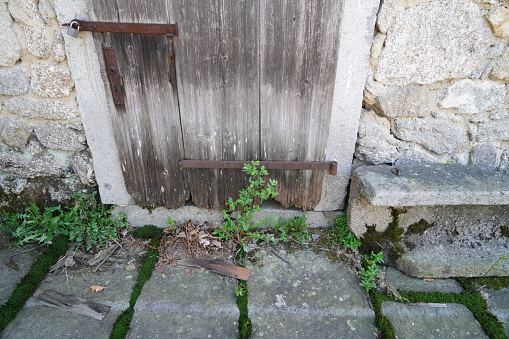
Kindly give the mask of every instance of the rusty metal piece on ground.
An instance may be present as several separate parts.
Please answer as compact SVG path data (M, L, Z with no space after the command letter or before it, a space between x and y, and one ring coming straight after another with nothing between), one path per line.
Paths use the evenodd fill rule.
M282 169L283 170L329 170L329 175L337 175L338 162L336 161L315 162L285 161L259 161L259 167L263 166L268 170ZM242 169L245 163L249 163L251 161L226 161L204 160L183 160L179 162L179 166L185 168L202 168L225 169Z
M200 268L201 267L209 269L216 273L238 279L248 281L251 271L251 270L246 268L215 260L207 260L191 258L185 258L176 262L180 265Z
M178 24L157 24L135 23L109 22L89 21L74 19L69 23L65 23L61 26L70 26L71 23L78 26L80 31L100 32L119 33L147 34L152 35L163 35L170 34L174 36L178 36Z
M119 105L124 105L124 100L122 92L120 74L119 74L117 61L114 48L108 47L104 47L104 51L106 64L106 68L110 84L114 104Z

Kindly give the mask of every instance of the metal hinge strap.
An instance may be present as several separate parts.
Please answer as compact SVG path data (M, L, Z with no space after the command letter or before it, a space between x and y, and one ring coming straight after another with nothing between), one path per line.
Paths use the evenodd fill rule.
M121 88L121 82L120 75L118 69L117 61L114 49L110 47L104 47L104 51L106 64L106 69L108 76L112 93L114 103L117 105L123 105L124 101L123 94Z
M286 161L259 161L259 167L264 166L266 169L271 170L279 169L284 170L328 170L330 175L337 175L338 161L312 162ZM245 163L250 163L250 161L226 161L204 160L183 160L179 162L179 166L183 168L201 168L224 169L242 169Z

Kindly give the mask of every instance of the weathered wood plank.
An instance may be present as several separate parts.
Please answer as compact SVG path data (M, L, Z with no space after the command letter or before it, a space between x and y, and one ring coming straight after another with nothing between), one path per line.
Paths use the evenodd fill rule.
M133 34L95 34L96 41L104 35L105 39L101 44L108 44L115 48L120 73L123 79L125 106L116 106L111 102L113 127L126 187L137 203L144 206L164 206L170 208L176 208L182 206L189 195L187 190L186 172L178 166L178 162L184 158L184 154L176 89L169 84L168 42L164 36L153 36ZM113 3L107 0L93 0L93 12L91 16L95 20L123 22L154 23L172 23L169 8L165 0L154 1L142 0L118 0Z
M90 317L97 320L101 320L106 316L110 309L110 306L88 301L87 300L76 296L64 295L54 291L46 290L48 291L43 291L34 297L34 301L41 303L41 304L84 316Z
M176 49L177 79L186 159L201 160L254 160L259 158L259 110L258 81L258 1L217 0L172 0L177 22L179 23L179 37L176 41ZM233 170L188 169L192 200L198 206L203 208L222 209L229 197L238 198L238 191L246 185L246 177L242 171Z
M339 29L343 0L325 0L285 1L261 0L260 7L261 18L260 43L260 94L261 160L298 161L324 161L335 79L339 38ZM279 181L277 199L283 206L294 206L310 210L320 201L323 176L327 171L271 171L270 176Z
M177 264L186 266L197 267L201 267L209 269L216 273L238 279L247 281L250 276L251 270L246 268L234 265L227 263L214 260L210 260L190 258L185 258L178 261L177 260Z

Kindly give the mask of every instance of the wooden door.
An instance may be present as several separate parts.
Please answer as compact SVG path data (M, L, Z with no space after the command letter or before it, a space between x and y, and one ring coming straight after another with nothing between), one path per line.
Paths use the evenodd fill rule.
M324 161L336 67L342 0L309 0L305 1L283 0L93 0L91 20L122 22L166 23L179 22L179 35L174 41L177 71L177 87L169 85L168 47L166 38L131 34L95 34L96 45L115 47L124 88L125 106L111 105L115 136L128 192L142 205L178 208L189 198L200 208L222 209L228 197L236 198L239 190L246 185L246 178L240 170L191 169L183 170L177 164L182 159L205 160L227 160ZM277 199L285 206L294 206L311 209L319 202L324 171L285 171L270 171L269 176L279 180Z

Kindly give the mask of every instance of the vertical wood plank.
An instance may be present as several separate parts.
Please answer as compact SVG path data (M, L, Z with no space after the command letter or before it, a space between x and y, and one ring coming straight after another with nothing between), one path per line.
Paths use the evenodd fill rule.
M177 79L186 159L205 160L253 160L259 157L258 35L259 1L219 0L172 0L176 18L179 24L179 37L176 42ZM239 189L247 185L245 175L238 170L189 169L189 177L192 200L198 207L220 209L224 207L228 197L237 198Z
M261 156L262 160L307 161L324 161L334 87L339 39L339 28L343 0L323 0L283 1L261 0L260 65L260 94ZM279 181L277 200L284 206L293 206L311 210L320 200L324 171L271 171L269 175Z
M168 208L176 208L182 206L189 195L186 186L186 172L179 167L178 163L184 156L179 114L177 92L169 83L168 43L164 36L153 36L133 34L95 34L96 41L105 36L105 41L98 41L99 44L110 44L115 50L119 66L119 72L123 79L125 106L116 106L110 102L114 132L127 189L137 203L143 206L164 206ZM151 1L145 0L118 0L114 2L106 0L93 0L93 19L104 21L152 23L171 23L170 11L166 0Z

